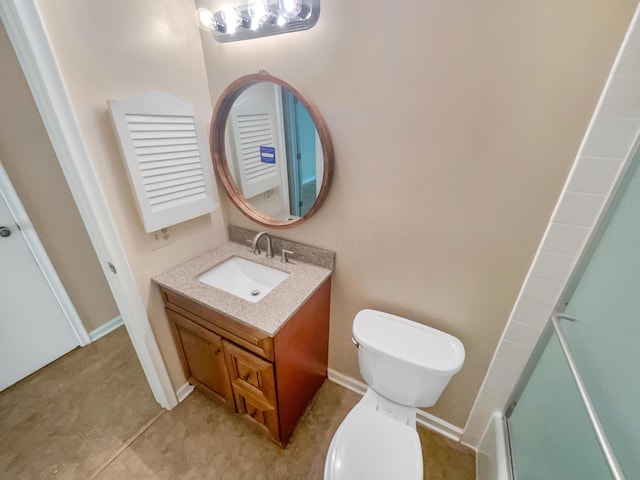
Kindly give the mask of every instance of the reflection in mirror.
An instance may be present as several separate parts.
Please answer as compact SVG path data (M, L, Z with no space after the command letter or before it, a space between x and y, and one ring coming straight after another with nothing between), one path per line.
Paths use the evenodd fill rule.
M322 147L319 136L311 116L303 104L288 90L275 83L264 81L251 85L237 97L230 109L225 130L225 150L229 171L238 188L247 201L257 210L272 218L283 220L306 216L316 201L322 183L324 163Z
M262 71L237 78L223 91L215 107L211 124L211 150L214 170L231 201L242 213L255 222L271 228L290 228L308 220L320 209L328 194L333 177L333 149L327 125L316 107L294 87L283 80Z

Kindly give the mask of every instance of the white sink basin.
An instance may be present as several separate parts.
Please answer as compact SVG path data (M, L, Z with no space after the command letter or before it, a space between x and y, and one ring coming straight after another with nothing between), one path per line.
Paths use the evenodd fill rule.
M259 301L284 280L289 274L280 270L273 268L238 257L232 257L197 277L199 281L251 302L255 303Z

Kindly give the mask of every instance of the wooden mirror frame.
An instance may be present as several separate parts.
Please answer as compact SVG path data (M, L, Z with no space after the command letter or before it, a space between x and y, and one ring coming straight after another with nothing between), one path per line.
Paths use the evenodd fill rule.
M222 93L215 107L212 117L210 135L210 147L213 165L216 174L234 205L246 216L252 220L264 226L276 229L282 229L289 228L302 223L312 216L323 204L329 191L333 175L334 152L328 129L324 120L316 107L303 95L295 88L283 80L264 72L243 76L232 82ZM241 93L251 86L261 82L267 82L274 83L290 91L306 109L314 123L322 146L324 169L321 186L315 202L310 209L304 216L291 220L280 220L269 216L256 209L245 197L231 175L225 151L225 130L229 113L235 101Z

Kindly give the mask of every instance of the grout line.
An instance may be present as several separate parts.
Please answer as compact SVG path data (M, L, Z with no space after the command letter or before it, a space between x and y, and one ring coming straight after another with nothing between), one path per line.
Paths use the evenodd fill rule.
M501 343L507 342L512 343L528 350L531 350L535 347L533 347L523 344L505 336L505 337ZM531 325L525 324L521 322L514 320L512 321L518 323L519 323L527 326L533 328L537 328ZM498 350L499 346L497 346L495 352L499 351ZM496 352L494 356L499 356ZM542 331L543 330L538 328L538 330ZM500 357L503 358L504 360L504 357Z
M149 428L154 423L167 411L164 409L162 409L156 414L141 427L125 442L105 461L100 465L88 479L89 480L93 480L105 469L127 448Z

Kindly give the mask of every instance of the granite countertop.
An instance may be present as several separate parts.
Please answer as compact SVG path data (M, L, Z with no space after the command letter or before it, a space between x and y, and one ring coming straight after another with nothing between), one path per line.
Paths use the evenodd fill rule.
M268 260L264 254L254 255L245 245L229 242L224 245L208 251L153 278L154 282L229 317L258 329L272 337L282 326L332 273L330 269L295 260L290 263L281 263L278 255ZM288 277L257 303L250 302L198 281L197 277L211 268L234 256L272 267L289 273Z

